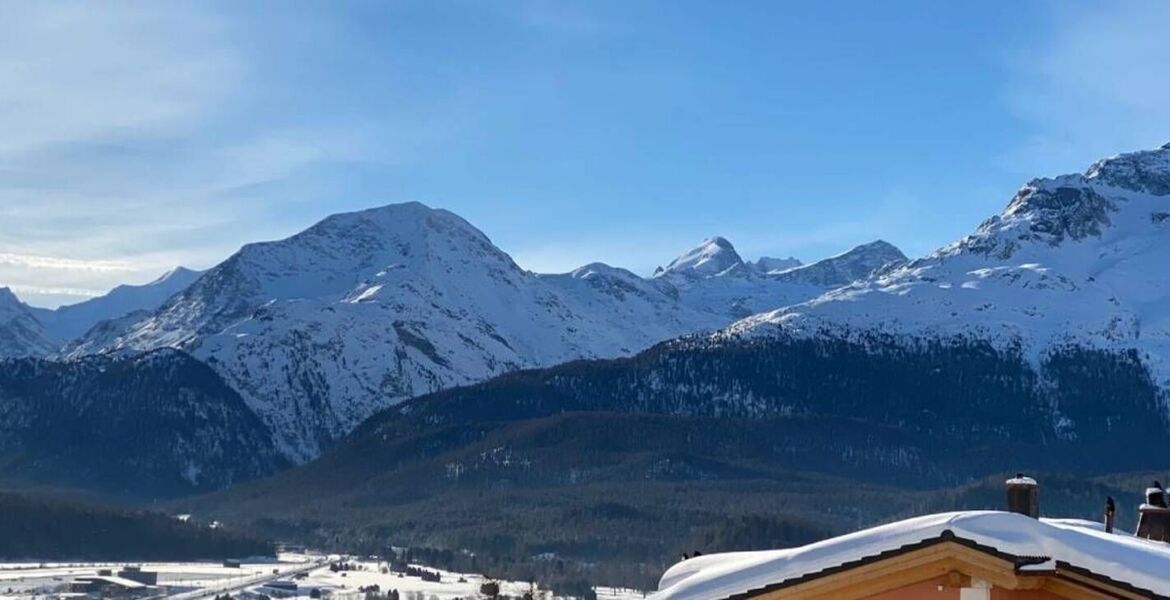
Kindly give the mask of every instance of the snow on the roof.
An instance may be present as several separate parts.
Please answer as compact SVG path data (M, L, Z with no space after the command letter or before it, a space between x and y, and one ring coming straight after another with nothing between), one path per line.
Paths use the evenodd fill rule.
M144 583L119 576L108 575L99 575L93 576L87 575L85 576L77 577L75 581L82 582L103 582L129 589L139 589L149 587Z
M1019 514L997 511L966 511L923 516L868 529L801 547L781 550L712 554L689 559L674 565L662 577L654 600L716 600L819 572L823 570L941 536L948 530L956 537L994 548L1001 552L1022 557L1039 557L1065 562L1103 576L1160 594L1170 594L1170 544L1150 541L1122 533L1105 533L1101 524L1081 520L1035 519Z

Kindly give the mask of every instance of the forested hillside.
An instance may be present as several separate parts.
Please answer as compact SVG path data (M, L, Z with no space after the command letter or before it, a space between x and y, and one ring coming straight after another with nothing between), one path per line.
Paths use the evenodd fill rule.
M275 551L271 544L242 534L179 521L163 514L146 512L127 512L28 495L0 492L0 558L6 559L55 561L84 559L106 561L220 559L230 557L273 556Z
M133 356L90 357L61 363L32 358L0 360L0 479L28 484L78 488L148 498L166 497L220 488L233 482L271 474L288 463L275 450L270 434L240 397L211 368L179 351L164 350Z
M441 392L380 413L319 460L272 478L180 504L236 522L252 522L267 532L341 546L387 540L406 544L469 549L524 565L540 554L592 564L627 583L653 572L682 551L786 545L942 505L986 505L985 495L950 493L980 479L1018 471L1063 473L1076 482L1115 472L1164 469L1170 464L1162 394L1137 356L1071 347L1058 350L1036 365L1017 353L963 338L923 341L873 335L850 338L689 339L661 345L630 359L582 362L508 375L483 384ZM1063 515L1096 516L1104 499L1089 494L1057 504Z

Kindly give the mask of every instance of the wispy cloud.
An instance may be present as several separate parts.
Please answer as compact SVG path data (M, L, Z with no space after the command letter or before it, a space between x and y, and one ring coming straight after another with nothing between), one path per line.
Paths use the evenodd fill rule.
M223 23L202 13L174 4L109 3L100 6L82 3L7 3L0 29L0 100L0 128L6 133L0 141L0 154L9 156L29 152L44 146L127 135L161 135L199 126L199 119L229 97L245 73L244 64L225 46L206 42L222 33Z
M68 288L21 285L13 285L9 288L15 293L22 296L41 297L62 297L76 299L81 299L98 297L104 294L104 291L98 290L79 288Z
M178 263L202 268L223 258L245 241L282 235L303 224L287 218L279 205L297 200L256 195L253 188L285 179L326 160L353 160L362 153L366 139L359 127L284 121L257 107L272 99L255 97L259 89L271 94L254 48L241 48L240 15L224 16L212 4L111 2L100 5L53 1L5 5L5 18L0 21L0 183L0 283L34 296L40 290L58 301L74 294L80 299L122 283L143 283Z
M1165 74L1170 61L1170 44L1165 43L1170 26L1170 3L1155 0L1107 3L1051 2L1048 23L1038 23L1030 43L1010 56L1009 60L1013 73L1005 95L1010 106L1023 120L1028 132L1026 141L1009 153L1004 162L1022 174L1059 173L1080 170L1096 158L1130 150L1156 147L1170 140L1170 79Z
M95 272L124 272L133 271L134 267L128 262L122 261L84 260L56 257L0 253L0 265L40 269Z

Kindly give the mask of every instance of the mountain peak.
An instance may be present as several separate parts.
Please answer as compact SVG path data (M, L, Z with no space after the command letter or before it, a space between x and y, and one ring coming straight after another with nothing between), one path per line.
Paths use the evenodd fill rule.
M657 276L673 273L691 277L708 277L720 275L745 263L728 240L719 236L706 239L694 248L676 258L663 269L656 272Z
M1161 196L1170 194L1170 142L1157 149L1120 154L1094 163L1084 174L1085 180L1099 182L1107 185Z
M872 242L860 245L846 252L845 255L866 253L867 254L880 254L888 256L892 260L905 260L906 257L902 251L894 245L884 240L879 239Z
M6 321L10 319L14 319L26 313L24 307L19 298L7 287L0 286L0 322Z
M57 344L44 329L42 325L25 304L7 287L0 287L0 358L44 355L57 350Z
M177 266L162 274L158 278L145 285L158 285L166 282L180 280L188 282L194 279L197 275L201 274L201 272L181 266Z
M765 256L750 264L757 272L767 274L769 273L774 274L802 266L803 262L794 257L782 258L767 257Z
M0 286L0 302L6 303L20 303L19 299L18 299L8 286Z
M1160 214L1162 199L1143 199L1143 196L1170 196L1170 143L1158 149L1124 153L1095 162L1083 173L1031 180L1019 190L1001 213L986 220L975 232L935 253L942 256L968 252L1005 260L1025 248L1057 247L1069 241L1075 242L1101 237L1118 223L1123 223L1121 235L1138 232L1134 222L1149 222Z
M416 200L406 202L394 203L348 212L336 213L324 218L319 224L334 221L350 221L359 220L374 221L382 223L393 223L418 222L431 218L466 223L462 218L447 210L434 208Z
M339 239L352 247L355 240L361 240L368 248L388 243L407 254L422 250L422 242L427 239L445 238L459 245L472 246L469 250L479 252L494 250L493 254L501 254L485 234L461 217L447 210L432 208L420 202L413 201L386 205L367 209L330 215L302 232L276 244L304 242L319 249L329 251L314 240L325 238L331 240L327 245L331 245Z
M828 287L839 287L867 277L876 271L890 265L904 262L908 259L897 247L883 240L877 240L854 247L843 253L774 275L779 279Z
M4 286L0 286L0 319L7 318L14 318L18 316L22 316L30 313L27 305L8 287Z
M624 277L631 276L635 277L637 276L625 269L614 267L605 263L599 262L593 262L581 266L570 272L569 275L574 278L586 278L594 276L620 276Z

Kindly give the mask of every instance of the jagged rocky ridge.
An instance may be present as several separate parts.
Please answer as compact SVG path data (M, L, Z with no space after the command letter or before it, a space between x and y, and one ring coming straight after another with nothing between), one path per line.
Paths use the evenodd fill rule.
M0 358L45 355L56 350L57 344L31 310L24 304L7 287L0 287Z
M210 368L180 351L165 349L125 358L89 357L63 363L34 358L0 360L0 480L15 481L25 485L61 486L148 497L174 495L221 488L236 482L270 474L288 465L277 451L268 431L237 394Z
M777 307L786 306L868 277L876 271L903 263L907 259L895 246L881 240L860 246L841 254L807 265L765 258L756 263L745 262L726 238L716 237L707 240L654 273L653 280L671 293L678 295L682 303L726 319L738 319Z
M140 311L150 311L158 308L169 298L189 285L200 276L202 272L177 266L155 280L142 285L119 285L104 295L74 304L62 306L55 309L33 308L32 312L59 346L77 338L89 331L92 327L104 321L121 318L129 314Z
M726 326L737 316L806 299L868 274L874 264L903 258L895 249L882 247L868 260L833 258L832 276L806 281L798 273L817 264L772 275L748 267L725 239L718 244L718 261L728 261L729 269L692 268L686 255L675 262L667 275L646 280L628 271L596 263L561 275L539 275L522 270L482 233L454 214L413 203L333 216L289 239L246 246L153 312L101 324L69 348L68 356L145 350L162 347L182 348L212 366L240 393L271 430L286 455L297 461L309 459L375 411L412 396L482 380L518 368L546 366L576 359L627 355L678 335Z
M62 346L84 334L99 323L123 318L133 313L157 309L163 302L198 278L201 272L179 267L166 273L154 281L143 285L120 285L104 295L81 302L52 309L30 306L23 303L7 288L0 287L0 358L32 356L48 356L60 350Z
M1097 162L1084 173L1031 181L1018 192L1001 214L985 221L974 233L923 258L881 271L874 276L801 303L751 317L733 325L726 333L739 336L770 335L850 336L875 331L912 338L963 335L985 340L1001 348L1019 348L1035 363L1052 349L1072 344L1121 352L1135 350L1163 388L1170 385L1170 278L1166 278L1165 257L1170 255L1170 144L1159 149L1125 154Z

